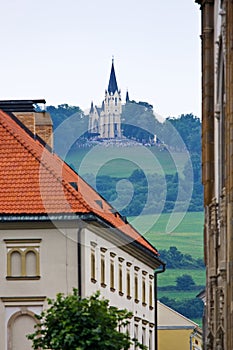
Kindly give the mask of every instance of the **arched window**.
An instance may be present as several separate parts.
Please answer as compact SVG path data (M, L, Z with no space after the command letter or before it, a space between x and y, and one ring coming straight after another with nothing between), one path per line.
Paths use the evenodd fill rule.
M7 246L7 279L40 279L40 269L39 248L40 239L4 239Z
M7 350L30 350L32 349L32 345L31 341L27 339L26 335L34 332L34 326L36 323L36 321L32 312L27 311L25 312L19 311L11 317L8 323L8 343Z
M28 250L25 254L26 272L26 276L36 276L37 274L37 260L36 253L34 251L30 250Z
M18 250L13 250L10 254L10 275L14 277L19 276L21 276L22 272L22 256L20 251Z

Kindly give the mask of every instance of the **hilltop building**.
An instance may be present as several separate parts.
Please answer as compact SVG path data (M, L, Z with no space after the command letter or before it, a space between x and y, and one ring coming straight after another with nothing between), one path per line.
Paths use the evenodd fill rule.
M89 114L89 125L88 130L89 134L93 135L97 135L101 139L108 139L121 138L121 115L122 111L121 96L121 92L118 88L115 72L114 63L114 59L112 61L111 71L109 81L108 88L105 92L105 97L101 107L94 106L93 101L91 104L91 108Z
M66 294L72 291L73 287L77 288L81 297L90 295L97 290L116 307L126 308L134 313L128 328L128 333L147 346L149 350L156 349L156 300L154 300L157 273L164 271L165 265L159 258L157 250L142 236L107 202L60 158L52 151L52 124L48 112L35 112L33 105L39 100L25 101L0 101L0 263L1 267L0 282L0 350L32 350L30 342L25 335L31 333L36 322L35 315L40 313L47 306L46 297L54 298L58 292Z
M205 244L206 280L206 306L204 334L205 349L218 350L228 350L233 349L233 230L233 136L233 54L232 46L233 40L233 2L229 0L195 0L201 5L202 21L202 28L201 33L202 45L202 137L204 198L205 216L204 236Z

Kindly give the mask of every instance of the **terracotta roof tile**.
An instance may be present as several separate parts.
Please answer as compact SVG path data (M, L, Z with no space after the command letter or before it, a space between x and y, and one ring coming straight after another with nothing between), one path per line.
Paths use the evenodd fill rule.
M3 215L12 215L59 214L63 213L72 214L76 213L87 214L93 214L102 219L112 227L118 229L128 236L137 241L143 246L155 254L157 254L156 249L148 242L129 224L125 223L119 213L112 213L113 209L107 201L106 201L75 172L55 154L46 149L38 140L35 140L9 115L0 110L0 213ZM77 184L77 190L72 186L73 182ZM98 204L102 203L102 207Z

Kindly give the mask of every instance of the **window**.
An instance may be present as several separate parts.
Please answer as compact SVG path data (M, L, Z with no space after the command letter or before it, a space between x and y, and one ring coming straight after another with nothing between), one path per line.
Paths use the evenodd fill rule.
M142 344L145 345L146 345L146 329L144 326L142 329Z
M40 279L40 245L41 239L5 239L4 241L6 245L7 249L7 279Z
M146 282L144 277L142 280L142 302L143 306L146 306Z
M127 298L130 299L131 299L131 290L130 271L131 270L127 269L127 279L126 283L127 289Z
M118 280L119 284L119 293L122 297L123 293L123 279L122 270L122 266L123 265L119 264L119 282Z
M138 326L136 323L134 326L134 337L137 341L138 339ZM135 350L139 348L137 346L135 342L134 347Z
M152 282L150 282L149 285L149 307L152 311L153 307L153 289Z
M138 298L138 276L139 275L135 274L134 279L134 298L136 303L140 302L139 301Z
M149 330L149 350L152 350L153 348L153 334L152 330Z
M114 262L112 259L110 262L110 289L111 291L115 291L115 285L114 270Z
M103 255L101 255L101 285L102 287L106 287L105 280L105 256Z
M96 262L95 251L93 248L91 251L91 281L94 283L96 283Z

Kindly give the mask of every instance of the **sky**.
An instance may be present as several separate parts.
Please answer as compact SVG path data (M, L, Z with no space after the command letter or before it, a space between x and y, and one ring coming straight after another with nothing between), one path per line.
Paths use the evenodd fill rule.
M155 113L162 117L176 117L182 114L191 113L201 118L201 51L200 28L200 10L194 0L120 0L112 2L105 0L39 0L10 0L1 2L0 7L1 18L0 25L1 36L0 99L30 99L45 98L48 106L66 103L79 107L84 110L90 107L91 101L100 106L108 83L113 55L117 80L124 101L127 88L131 100L148 102L153 105Z

